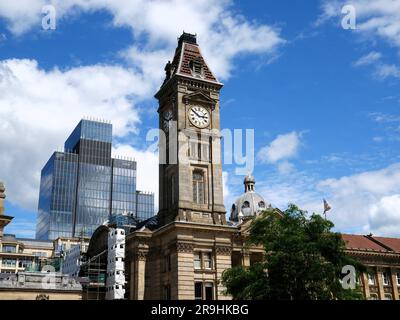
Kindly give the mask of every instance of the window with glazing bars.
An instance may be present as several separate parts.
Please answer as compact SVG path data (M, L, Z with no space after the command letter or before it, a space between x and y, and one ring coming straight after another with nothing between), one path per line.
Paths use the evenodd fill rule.
M193 183L193 202L199 204L204 204L204 175L201 171L195 170L192 177Z

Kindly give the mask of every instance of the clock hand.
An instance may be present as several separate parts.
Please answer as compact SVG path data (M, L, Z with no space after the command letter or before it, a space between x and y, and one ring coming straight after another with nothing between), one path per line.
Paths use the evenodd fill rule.
M203 118L203 119L209 117L206 115L201 115L196 112L193 110L193 111L198 117Z
M198 117L202 117L193 109L192 108L193 113L195 113Z

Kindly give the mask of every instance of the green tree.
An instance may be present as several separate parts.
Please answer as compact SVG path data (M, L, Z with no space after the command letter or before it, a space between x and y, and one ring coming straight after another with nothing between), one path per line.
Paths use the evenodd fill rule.
M238 266L227 270L223 273L222 282L234 299L298 300L362 299L361 291L357 288L353 290L343 288L340 280L344 275L340 274L344 265L353 265L358 272L365 271L365 267L345 254L345 245L340 233L332 232L333 223L316 214L307 217L307 212L300 209L292 203L282 215L273 210L269 210L253 220L249 228L249 235L245 246L262 245L265 251L264 260L247 267Z

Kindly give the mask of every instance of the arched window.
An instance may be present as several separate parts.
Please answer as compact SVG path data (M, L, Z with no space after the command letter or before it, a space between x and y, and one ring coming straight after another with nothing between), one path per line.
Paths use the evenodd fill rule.
M249 208L250 207L250 203L247 201L245 201L242 206L242 209Z
M260 201L258 205L260 209L261 208L265 208L265 204L264 201Z
M204 175L202 171L196 170L195 170L192 177L193 183L193 202L199 204L204 204Z

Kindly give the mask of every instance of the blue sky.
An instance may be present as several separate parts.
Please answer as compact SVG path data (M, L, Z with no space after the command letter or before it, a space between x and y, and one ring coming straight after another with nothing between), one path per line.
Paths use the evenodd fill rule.
M255 165L256 189L269 202L283 209L290 202L295 202L307 210L321 212L323 197L329 201L333 209L327 213L341 232L373 233L381 235L400 236L400 92L400 1L381 0L333 1L195 1L188 3L179 0L147 2L138 0L126 1L54 1L36 0L14 3L0 0L0 150L0 179L5 181L7 189L7 213L16 217L6 231L29 237L34 236L40 170L53 150L61 148L66 137L81 117L103 118L114 122L114 154L134 156L138 162L138 187L157 192L155 171L158 159L144 139L148 130L157 126L157 103L152 96L162 82L164 64L172 58L177 38L183 30L198 34L198 40L208 63L224 85L221 96L221 128L255 130ZM234 165L224 165L225 203L228 212L233 200L243 192L243 176L236 174ZM57 13L56 30L42 30L42 6L53 3ZM349 3L354 6L356 14L356 29L343 29L341 7Z

